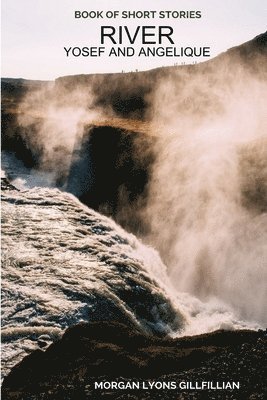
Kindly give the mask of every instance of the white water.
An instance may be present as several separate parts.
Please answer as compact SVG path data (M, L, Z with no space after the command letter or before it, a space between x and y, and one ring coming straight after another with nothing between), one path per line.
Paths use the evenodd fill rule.
M2 278L2 318L3 358L9 368L24 354L35 346L39 336L46 335L46 341L51 341L69 326L84 321L112 319L139 326L146 330L165 333L182 328L185 323L185 318L175 306L165 289L167 280L165 267L155 251L144 246L132 235L125 232L111 220L85 207L72 196L55 189L46 189L37 188L26 191L2 191L2 263L3 267Z
M200 333L223 327L231 329L250 325L236 319L233 312L219 304L205 304L187 294L177 294L168 279L166 269L156 251L142 244L132 235L127 233L111 220L82 205L75 197L55 189L34 188L30 190L20 191L3 191L2 196L2 338L3 342L2 351L3 372L5 373L23 357L41 343L48 344L60 336L65 328L81 321L113 319L135 325L153 332L169 333L175 335Z

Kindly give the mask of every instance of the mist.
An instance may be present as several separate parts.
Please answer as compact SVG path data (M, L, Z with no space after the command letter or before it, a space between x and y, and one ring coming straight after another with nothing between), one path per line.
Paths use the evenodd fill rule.
M152 98L151 118L158 127L158 138L155 144L156 161L153 167L146 210L143 210L143 215L150 227L146 240L154 245L159 251L168 267L168 272L176 291L188 292L205 302L220 301L235 310L236 315L247 320L266 323L265 306L267 299L266 285L267 247L267 123L266 115L267 85L262 77L226 59L221 65L215 64L208 73L189 74L188 70L160 81Z
M205 324L207 330L217 329L222 314L229 315L229 327L234 319L262 324L266 323L265 306L267 299L266 283L267 249L267 123L266 115L267 83L263 50L257 57L247 43L243 51L234 49L208 62L192 66L163 68L139 73L64 77L40 90L29 91L19 105L18 120L21 135L36 161L34 167L24 170L14 154L5 154L3 162L20 171L13 182L22 187L48 186L71 192L87 205L113 218L159 252L167 268L170 295L177 298L178 309L184 301L185 315L195 315L188 332L204 331L197 326ZM246 48L253 57L247 58ZM92 139L92 126L95 130Z
M75 157L81 145L85 127L101 117L101 111L95 107L92 107L94 96L88 87L80 88L74 88L68 92L58 88L53 83L43 88L28 92L19 105L18 123L21 129L22 135L27 147L31 149L37 161L35 166L30 173L30 182L34 182L35 186L65 187L70 169Z

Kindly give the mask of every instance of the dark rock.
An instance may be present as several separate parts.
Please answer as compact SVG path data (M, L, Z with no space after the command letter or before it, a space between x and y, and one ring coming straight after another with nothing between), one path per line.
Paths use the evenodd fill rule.
M136 329L129 328L125 325L114 322L98 322L90 324L82 324L68 329L60 341L51 344L46 351L36 350L15 367L3 381L3 399L54 399L88 399L94 398L127 399L131 398L154 399L194 399L205 399L209 398L220 399L230 399L261 398L267 392L264 378L266 373L266 361L264 355L264 347L267 341L262 332L245 331L218 331L193 337L188 337L173 339L161 339L146 335ZM150 390L141 392L137 390L106 390L94 389L94 381L109 381L140 382L148 379L161 382L180 381L184 380L193 382L210 381L216 382L239 381L241 388L237 391L227 390L223 391L167 390Z
M1 190L6 191L13 190L18 191L18 190L15 186L10 183L8 179L3 177L2 179L1 177Z

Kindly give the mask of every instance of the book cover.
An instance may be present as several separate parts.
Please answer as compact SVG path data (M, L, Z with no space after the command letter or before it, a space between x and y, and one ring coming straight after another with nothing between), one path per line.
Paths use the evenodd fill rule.
M266 395L266 361L267 169L267 60L266 5L262 0L230 1L137 1L2 0L1 142L2 246L2 397L9 400L156 399L263 399Z

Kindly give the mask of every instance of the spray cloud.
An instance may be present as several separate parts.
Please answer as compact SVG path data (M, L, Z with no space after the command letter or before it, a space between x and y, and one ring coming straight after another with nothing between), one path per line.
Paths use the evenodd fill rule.
M38 168L30 173L37 178L37 183L39 185L42 177L45 185L52 186L62 186L66 181L71 164L73 162L74 150L81 145L85 127L89 125L101 115L101 111L96 108L92 108L94 97L89 87L80 88L80 86L71 90L66 90L58 88L56 84L51 84L40 89L33 91L29 91L20 105L18 122L23 131L27 145L36 155L38 162Z
M147 239L157 247L169 267L169 274L177 290L189 292L205 301L218 299L233 307L242 318L263 323L265 318L265 305L267 301L266 282L267 250L267 124L266 116L267 86L266 80L237 64L230 63L227 59L221 64L216 62L206 70L200 66L198 73L193 74L188 68L158 83L153 100L151 114L154 121L161 129L156 145L157 161L154 165L150 186L148 205L143 214L150 225L150 233Z

